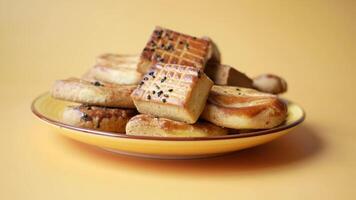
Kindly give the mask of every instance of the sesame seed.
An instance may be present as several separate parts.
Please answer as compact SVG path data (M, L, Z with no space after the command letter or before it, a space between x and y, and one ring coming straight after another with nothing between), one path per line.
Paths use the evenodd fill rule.
M92 83L93 85L98 86L105 86L98 81L96 81Z
M163 93L163 91L160 91L157 93L158 97L160 97Z
M161 83L162 83L168 78L166 76L161 79Z
M172 92L173 92L173 89L170 89L167 91Z
M166 103L166 99L162 99L162 102L165 103Z
M151 98L150 94L149 96L148 94L147 99L150 100Z

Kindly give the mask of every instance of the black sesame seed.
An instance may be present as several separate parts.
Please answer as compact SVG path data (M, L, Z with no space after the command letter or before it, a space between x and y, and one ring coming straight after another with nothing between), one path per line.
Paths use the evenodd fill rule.
M166 76L161 79L161 83L162 83L168 78Z
M144 47L144 51L146 51L150 50L150 49L146 47L145 49Z
M170 96L167 94L162 95L167 98Z
M173 92L173 89L170 89L167 91L172 92Z
M142 80L139 85L142 86L144 83Z
M166 99L162 99L162 102L165 103L166 103Z
M98 81L96 81L92 83L93 85L98 86L105 86Z
M150 94L149 96L148 94L147 99L150 100L151 98Z
M235 89L238 91L240 91L240 89L238 88Z
M148 79L148 77L144 77L143 81L144 80L147 81Z
M194 37L192 38L195 40L198 38Z
M154 74L154 72L152 71L148 73L150 74L149 75L153 76Z
M155 94L156 92L157 91L152 91L152 94Z
M158 97L160 97L163 93L163 91L160 91L157 93Z
M157 89L161 89L160 88L156 83L155 86Z

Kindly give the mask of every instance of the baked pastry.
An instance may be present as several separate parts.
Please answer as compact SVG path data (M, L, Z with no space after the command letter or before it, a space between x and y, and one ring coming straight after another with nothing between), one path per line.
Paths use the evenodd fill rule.
M166 64L161 63L154 65L144 77L142 81L134 91L131 96L139 112L167 118L192 124L196 122L204 108L209 91L213 84L211 80L200 70L198 68L174 64Z
M77 127L86 128L112 132L125 133L125 129L126 125L130 118L137 114L137 111L132 109L123 109L115 108L101 107L85 105L78 106L67 106L62 115L63 122L67 124L72 125Z
M245 88L228 86L218 86L214 85L211 90L208 100L208 102L201 116L204 119L216 125L229 128L238 129L263 129L275 127L283 122L287 116L287 105L275 95L259 92L253 89L249 89Z
M253 80L248 77L248 76L241 72L228 65L220 65L212 64L208 63L205 72L214 83L214 84L219 85L226 85L243 87L248 88L253 88Z
M212 50L212 46L210 40L195 37L180 33L167 29L159 27L156 27L151 36L149 40L143 50L140 57L140 61L138 65L138 71L142 73L146 73L150 67L154 64L159 62L164 63L177 64L190 66L198 68L204 70L206 62L210 59L213 54Z
M126 134L129 135L150 136L171 137L200 137L213 136L226 135L228 132L228 130L214 125L208 122L198 122L194 124L189 124L168 119L164 118L154 117L153 115L141 114L130 119L126 126Z
M91 81L96 80L123 85L138 84L142 77L142 74L137 71L137 66L139 57L136 55L131 55L109 54L103 54L97 58L97 64L91 68L82 78Z
M253 87L260 91L274 94L278 94L283 93L287 91L287 85L286 81L282 78L278 76L270 74L263 74L253 79Z
M64 80L57 80L52 87L51 92L52 97L59 99L81 103L86 104L103 106L114 107L131 108L135 108L135 107L131 98L130 95L137 86L135 85L119 85L107 83L103 83L98 81L91 82L83 80L76 78L71 78Z
M119 54L113 54L107 53L109 54L103 54L97 57L96 61L96 65L107 66L108 66L116 68L124 68L137 69L137 65L139 61L139 55Z

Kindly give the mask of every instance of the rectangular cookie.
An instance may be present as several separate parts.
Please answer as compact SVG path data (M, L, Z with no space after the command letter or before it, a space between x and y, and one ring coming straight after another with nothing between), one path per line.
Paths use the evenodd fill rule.
M138 65L138 71L142 73L146 73L149 68L154 64L159 62L163 63L167 63L185 65L195 67L204 70L205 65L207 61L211 58L212 54L212 47L211 40L203 38L198 38L160 27L156 27L151 36L149 40L143 50L140 57L140 61Z
M168 64L158 63L152 67L149 71L143 78L139 85L133 92L131 96L139 112L167 118L192 124L196 122L204 107L211 87L212 87L213 83L201 70L195 67L186 66L174 64Z

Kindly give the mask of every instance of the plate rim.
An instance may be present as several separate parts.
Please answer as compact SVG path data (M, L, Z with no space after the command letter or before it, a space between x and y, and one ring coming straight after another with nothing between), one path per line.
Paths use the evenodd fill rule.
M252 137L264 135L278 132L289 129L298 125L302 123L306 119L306 114L303 108L297 104L291 101L281 98L283 100L292 103L297 106L302 112L302 116L297 120L290 124L285 126L281 126L269 129L260 130L252 132L235 134L218 136L196 137L165 137L149 136L145 136L127 135L123 133L116 133L110 132L91 129L77 127L55 120L49 118L40 113L35 107L35 103L44 96L49 95L48 91L38 96L32 101L31 106L31 110L34 115L40 119L52 125L59 126L57 127L69 129L73 131L77 131L96 135L110 137L115 138L134 139L145 140L168 141L193 141L216 140L223 140L241 138Z

